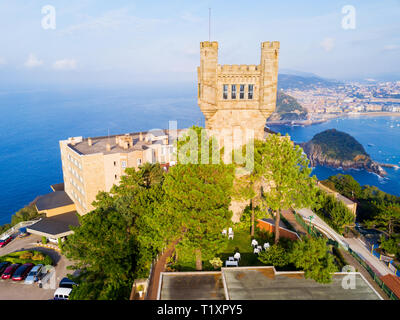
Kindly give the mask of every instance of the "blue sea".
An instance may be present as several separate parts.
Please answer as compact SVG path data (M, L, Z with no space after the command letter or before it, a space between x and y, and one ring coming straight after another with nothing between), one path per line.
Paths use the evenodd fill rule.
M177 120L179 129L195 125L204 126L204 118L197 104L196 85L177 85L169 87L88 88L28 88L6 88L0 89L0 193L0 224L9 223L13 213L28 204L38 196L51 192L50 185L62 182L62 176L59 145L59 140L74 136L101 136L168 127L168 121ZM314 134L329 128L335 128L349 133L362 143L375 161L400 164L400 118L379 117L375 118L361 117L359 118L333 120L326 123L305 127L271 126L271 130L287 133L297 142L308 141ZM377 185L380 189L393 194L400 195L400 171L387 168L388 175L385 179L364 171L346 171L362 184ZM316 167L313 171L320 180L343 171L321 167ZM375 146L369 147L369 142Z
M0 207L0 225L11 222L11 215L24 206L28 204L38 196L51 192L50 184L62 182L62 173L59 146L59 141L74 136L101 136L162 128L168 128L169 120L176 120L180 129L194 125L204 126L204 118L197 105L197 97L196 86L181 86L143 88L135 87L112 89L101 88L63 89L58 88L46 89L0 89Z
M311 139L316 134L327 129L334 128L352 135L356 140L362 144L366 152L370 154L371 158L377 162L395 164L400 166L400 117L391 117L354 116L347 118L334 119L324 123L307 126L297 126L279 125L270 126L270 129L283 134L289 134L294 142L305 142ZM373 185L388 193L400 196L400 171L393 168L384 168L388 176L382 177L364 170L345 170L337 169L321 166L316 166L311 174L315 174L320 181L338 173L349 174L362 185Z

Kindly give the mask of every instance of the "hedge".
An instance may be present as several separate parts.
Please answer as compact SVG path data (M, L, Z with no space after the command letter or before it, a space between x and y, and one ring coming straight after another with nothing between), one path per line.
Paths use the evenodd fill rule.
M0 262L4 262L7 261L13 263L19 263L23 264L27 263L40 264L49 265L53 265L53 261L50 256L42 252L34 250L26 250L24 251L14 252L7 255L3 256L0 257ZM42 259L40 259L40 256L42 256Z

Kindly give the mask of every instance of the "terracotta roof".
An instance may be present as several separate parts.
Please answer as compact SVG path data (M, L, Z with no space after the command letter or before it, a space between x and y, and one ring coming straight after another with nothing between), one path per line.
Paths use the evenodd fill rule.
M384 282L386 286L390 288L395 295L400 299L400 278L396 276L389 274L388 275L382 276L380 279Z

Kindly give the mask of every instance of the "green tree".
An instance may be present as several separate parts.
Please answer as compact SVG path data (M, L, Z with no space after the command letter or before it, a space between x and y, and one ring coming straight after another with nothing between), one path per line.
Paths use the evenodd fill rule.
M96 209L80 218L80 226L73 228L74 234L69 236L63 248L67 256L76 261L74 268L82 271L77 280L80 285L74 292L73 299L127 299L134 279L140 277L147 277L152 261L161 250L173 239L176 231L174 215L169 215L168 211L164 210L164 194L162 186L164 174L158 163L154 165L145 165L137 171L132 168L127 169L118 186L114 186L110 192L99 192L93 205Z
M362 189L359 183L350 175L337 174L339 175L329 177L326 181L329 181L334 184L336 191L345 196L351 199L356 199L360 197L362 193Z
M262 212L256 210L257 205L257 201L260 200L261 190L261 186L263 179L263 175L266 169L261 160L261 156L260 151L262 148L263 142L259 140L255 140L250 142L254 144L254 148L249 150L253 150L252 154L248 154L246 153L248 149L246 146L242 146L241 154L245 153L246 157L254 155L254 163L253 170L249 172L244 171L244 174L237 175L235 180L234 180L233 197L235 200L239 200L246 201L250 200L251 220L251 229L250 233L253 238L255 231L255 226L256 212L261 213L260 218L266 211L260 211ZM239 168L243 168L244 164L242 165L238 165Z
M234 177L234 169L233 165L217 164L205 164L207 156L202 159L201 150L208 149L210 139L204 138L202 129L194 126L191 135L184 137L178 144L178 153L192 157L189 162L184 162L178 157L178 164L172 167L165 179L163 186L166 197L165 208L178 217L184 238L179 244L191 249L196 255L196 270L202 270L202 259L212 258L224 248L225 237L221 237L221 231L229 225L232 214L229 208ZM213 151L209 148L209 156L211 157Z
M395 254L399 253L400 249L399 244L399 239L394 237L393 237L386 239L386 238L383 234L380 239L380 247L388 253L396 255Z
M337 268L334 263L334 258L327 250L327 244L325 239L321 238L316 239L309 237L305 237L300 241L294 242L293 247L289 255L289 259L296 267L304 270L306 278L311 278L320 283L330 283L332 278L332 273L336 272Z
M281 211L293 208L301 208L311 206L316 200L318 188L316 186L316 176L310 177L311 170L308 159L299 146L295 146L288 136L283 137L279 135L269 135L265 142L255 143L255 163L259 162L263 169L263 179L268 184L268 188L262 193L262 202L274 212L275 218L275 226L279 226ZM275 243L279 243L279 227L275 227Z
M278 267L282 267L287 265L290 263L289 254L288 256L289 251L280 244L273 244L268 250L260 252L259 257L258 259L265 264L270 265L272 265Z
M319 191L321 201L318 205L314 205L314 209L317 214L322 218L334 229L341 234L343 231L345 226L352 225L354 222L355 216L342 202L337 200L333 195L326 195L323 191Z
M371 203L376 207L377 213L372 219L365 222L368 227L376 228L387 233L390 238L394 234L394 228L400 225L400 204L396 203L384 202L379 203L375 201Z

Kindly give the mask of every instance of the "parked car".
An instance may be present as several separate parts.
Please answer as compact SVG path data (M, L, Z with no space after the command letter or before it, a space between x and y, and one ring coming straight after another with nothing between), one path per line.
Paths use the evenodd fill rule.
M54 300L68 300L69 298L69 296L72 291L72 289L70 288L59 288L55 291L54 296Z
M4 279L10 279L19 266L21 266L20 262L15 264L13 264L7 267L3 273L1 278Z
M19 267L18 268L14 273L12 277L12 280L15 281L21 281L25 279L29 272L34 266L34 264L32 263L26 263Z
M0 275L2 274L11 263L6 261L7 262L1 262L0 265Z
M43 267L43 264L39 264L35 266L30 270L30 271L27 277L26 278L24 283L27 284L32 284L37 281L38 281L39 278Z
M12 236L6 236L8 237L4 237L3 239L0 239L0 248L5 246L6 245L13 239Z
M75 285L78 285L75 282L66 277L65 277L60 281L59 286L61 288L68 288L72 289Z

